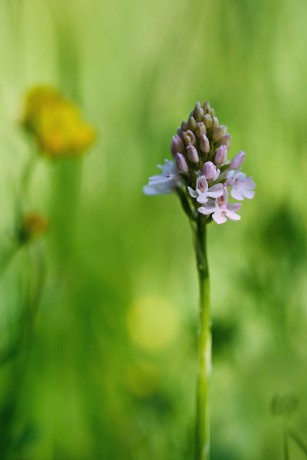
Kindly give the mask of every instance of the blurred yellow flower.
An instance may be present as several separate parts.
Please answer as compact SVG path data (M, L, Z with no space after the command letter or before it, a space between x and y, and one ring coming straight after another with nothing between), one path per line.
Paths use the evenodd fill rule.
M39 213L30 212L22 216L21 222L20 226L18 230L18 238L21 243L25 243L29 241L46 233L49 227L49 223L47 219Z
M42 86L34 88L27 94L22 121L23 126L34 135L43 153L50 157L54 158L68 155L81 155L92 144L96 136L95 129L89 124L84 121L78 108L74 103L65 98L56 90L52 88Z

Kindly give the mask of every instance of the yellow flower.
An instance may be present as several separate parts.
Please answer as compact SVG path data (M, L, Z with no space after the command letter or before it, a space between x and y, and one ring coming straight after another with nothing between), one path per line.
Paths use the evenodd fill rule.
M23 118L23 126L32 133L36 139L43 153L50 157L59 157L69 155L80 155L91 145L96 136L94 128L89 124L84 121L78 108L74 103L64 98L56 89L45 87L38 87L31 90L28 94L26 100Z

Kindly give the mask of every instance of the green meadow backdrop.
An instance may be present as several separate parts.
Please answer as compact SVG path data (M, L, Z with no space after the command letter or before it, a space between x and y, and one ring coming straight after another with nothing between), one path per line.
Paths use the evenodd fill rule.
M248 153L244 169L257 183L255 200L243 202L241 221L209 226L209 253L211 272L213 323L212 438L212 460L284 460L282 426L276 412L291 412L288 406L272 410L272 400L294 399L297 407L287 423L307 445L307 268L306 264L307 84L307 8L305 0L26 0L0 0L0 427L0 460L187 460L193 458L197 320L197 282L189 224L175 196L148 198L141 193L149 175L155 174L157 164L170 157L169 142L179 124L187 117L196 102L208 99L233 136L232 155L243 149ZM83 158L37 159L25 197L20 192L21 179L29 158L37 153L19 124L26 90L41 84L55 87L79 105L85 118L97 129L97 140ZM21 199L24 210L42 213L49 221L48 232L8 257L16 228L16 208ZM307 457L295 442L289 440L290 460L302 460ZM39 281L42 288L34 309L27 300Z

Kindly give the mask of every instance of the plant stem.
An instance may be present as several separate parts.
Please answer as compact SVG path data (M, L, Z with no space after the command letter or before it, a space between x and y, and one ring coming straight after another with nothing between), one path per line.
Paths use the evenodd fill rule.
M306 455L307 453L307 446L304 442L294 431L290 430L288 430L288 434L293 440L301 449Z
M289 460L289 455L288 438L288 434L285 428L283 430L283 444L284 456L284 460Z
M209 460L210 456L210 426L209 403L209 387L211 371L211 327L209 297L209 274L207 257L206 238L206 227L207 223L204 216L199 215L197 219L197 224L195 228L195 249L199 282L200 304L200 325L198 359L198 376L196 394L197 403L196 416L196 435L195 460Z

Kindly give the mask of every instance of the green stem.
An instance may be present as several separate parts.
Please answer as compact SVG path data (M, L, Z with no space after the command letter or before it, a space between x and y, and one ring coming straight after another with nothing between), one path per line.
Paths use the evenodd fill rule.
M1 277L18 251L20 245L14 242L10 244L6 251L2 256L1 254L0 263L0 277Z
M36 165L40 154L36 152L30 156L24 168L21 179L20 190L21 197L22 199L26 196L27 196L30 183Z
M288 430L288 434L292 439L300 448L307 456L307 446L304 442L294 431L290 430Z
M209 297L209 273L207 257L206 238L206 228L207 222L204 216L198 215L197 224L195 230L195 248L199 281L200 297L200 331L199 335L198 366L197 394L196 427L196 437L195 460L209 460L210 456L210 426L209 403L209 387L211 371L211 327Z
M289 455L288 438L286 429L284 427L283 432L283 444L284 456L284 460L289 460Z
M33 247L31 255L33 259L32 264L33 264L33 268L30 274L30 282L19 320L15 338L13 340L9 345L0 351L0 366L6 363L20 351L24 349L31 339L35 318L40 305L46 276L46 266L43 251L39 244Z

